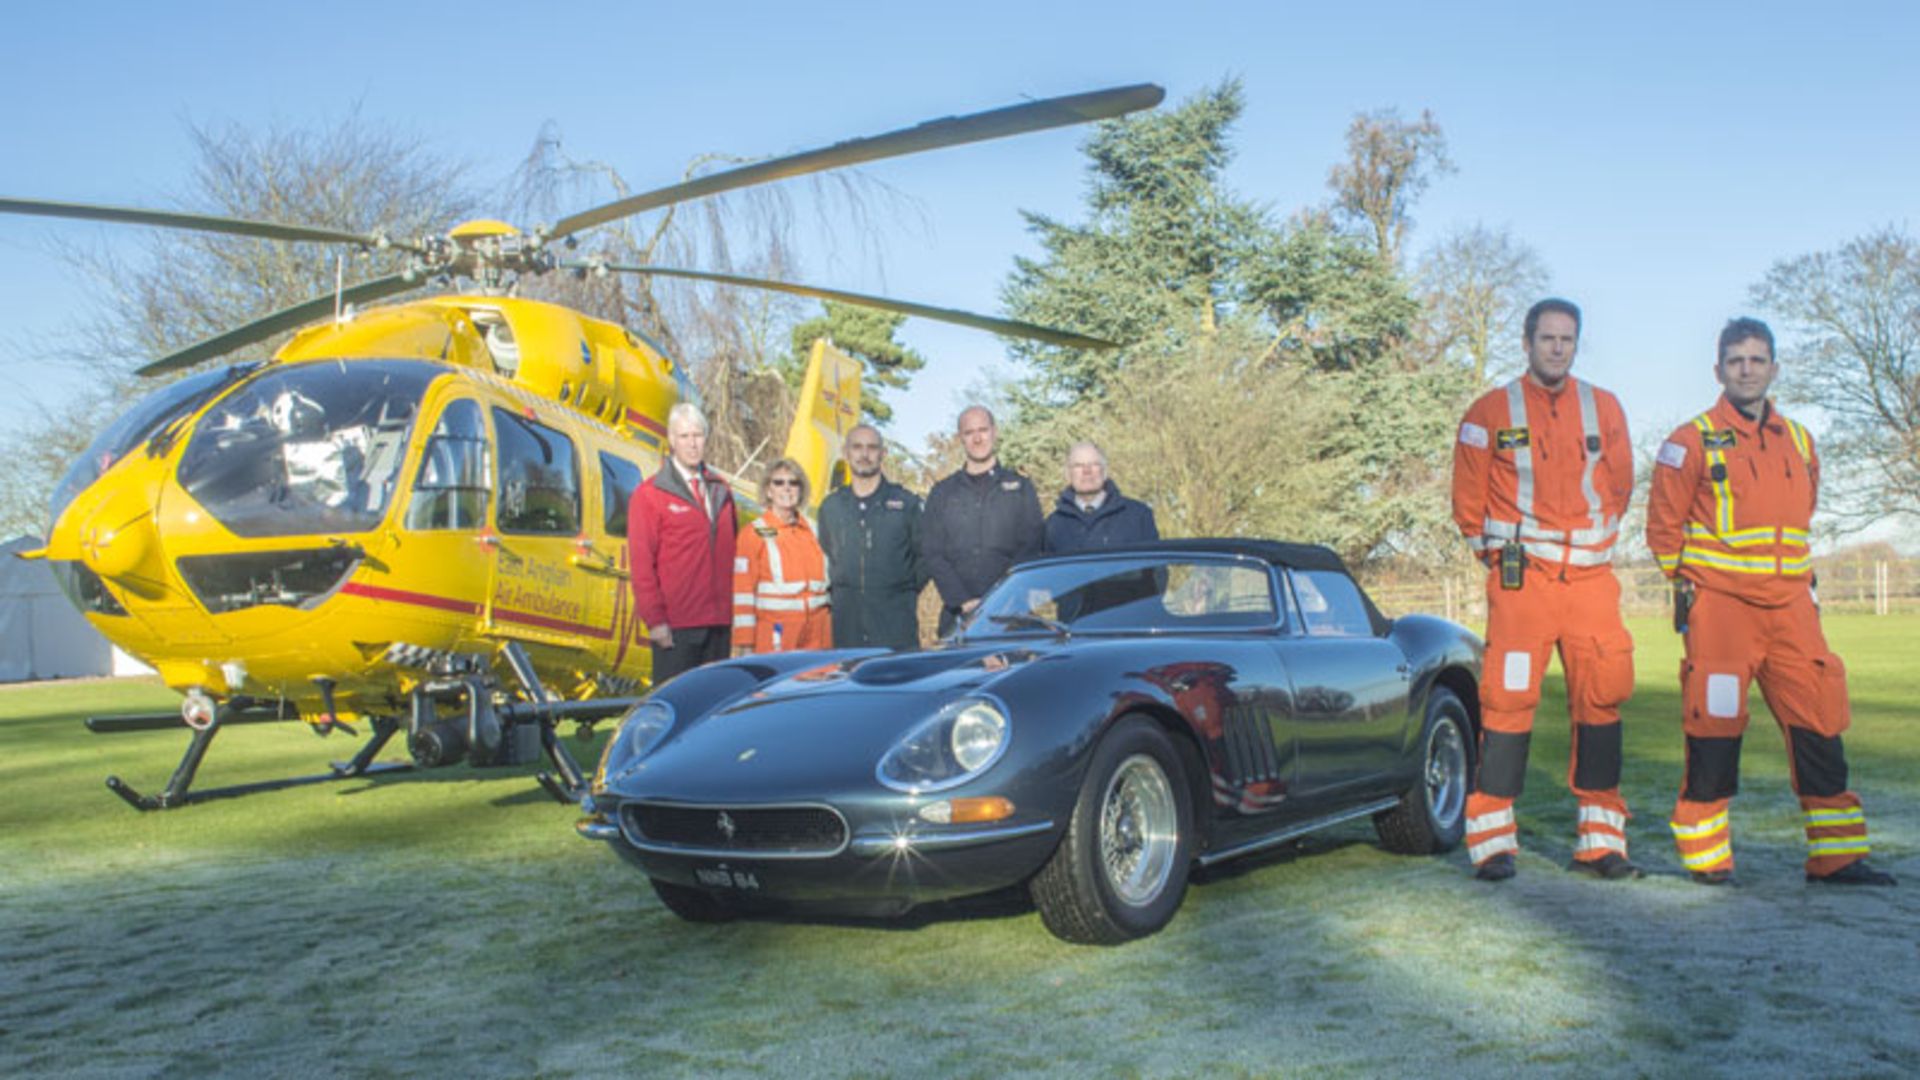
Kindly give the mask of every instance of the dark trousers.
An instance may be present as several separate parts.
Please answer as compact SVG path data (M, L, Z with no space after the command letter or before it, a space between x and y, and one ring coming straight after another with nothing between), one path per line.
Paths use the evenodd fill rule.
M658 687L677 674L708 663L726 659L730 653L731 626L681 627L672 627L673 646L669 649L651 645L652 669L652 685Z

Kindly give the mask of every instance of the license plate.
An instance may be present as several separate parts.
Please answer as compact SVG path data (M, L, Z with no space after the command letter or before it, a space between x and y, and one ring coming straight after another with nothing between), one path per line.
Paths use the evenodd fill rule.
M707 887L749 890L756 890L760 888L756 875L750 871L721 868L696 868L694 873L697 883Z

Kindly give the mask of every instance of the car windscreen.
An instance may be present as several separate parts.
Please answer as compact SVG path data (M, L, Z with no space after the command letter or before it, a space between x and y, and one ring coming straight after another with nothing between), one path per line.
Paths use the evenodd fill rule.
M1273 628L1280 622L1268 567L1254 560L1168 557L1130 557L1044 562L1015 569L986 595L963 629L966 638L1052 632L1160 632Z

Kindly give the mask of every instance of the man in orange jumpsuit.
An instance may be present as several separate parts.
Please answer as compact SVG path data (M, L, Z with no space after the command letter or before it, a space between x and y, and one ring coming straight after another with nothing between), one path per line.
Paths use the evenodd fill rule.
M784 457L768 468L759 493L767 511L740 529L733 575L733 655L832 648L832 627L826 557L802 509L808 501L808 481L798 462Z
M1803 809L1809 850L1805 868L1808 881L1838 884L1894 885L1894 877L1866 864L1868 840L1862 803L1850 789L1841 736L1851 721L1843 664L1825 643L1813 597L1808 532L1817 497L1820 462L1807 429L1776 411L1767 394L1777 371L1772 332L1758 319L1735 319L1720 334L1715 373L1725 392L1714 407L1672 432L1657 454L1648 512L1647 541L1665 573L1676 580L1676 626L1685 628L1685 657L1681 673L1686 762L1684 783L1671 822L1681 859L1696 882L1718 885L1731 881L1734 868L1728 806L1737 789L1740 741L1748 723L1748 686L1755 680L1786 735L1792 784Z
M1452 515L1466 539L1487 564L1488 623L1480 768L1467 808L1467 844L1477 877L1493 882L1513 877L1519 848L1513 803L1522 791L1533 721L1545 667L1556 645L1565 671L1573 734L1567 781L1579 804L1572 869L1605 879L1636 878L1641 872L1628 858L1625 826L1629 811L1619 792L1622 747L1619 707L1632 694L1632 640L1619 615L1620 588L1611 568L1612 551L1633 484L1633 457L1624 413L1614 395L1570 376L1580 329L1580 310L1569 301L1547 298L1528 311L1523 330L1528 372L1476 400L1459 426L1453 462Z

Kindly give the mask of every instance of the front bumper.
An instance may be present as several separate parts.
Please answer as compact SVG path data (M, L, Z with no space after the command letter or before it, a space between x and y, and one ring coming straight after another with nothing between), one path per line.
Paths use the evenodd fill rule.
M619 806L589 805L589 814L574 826L581 837L608 843L618 855L652 878L704 890L742 904L761 902L797 903L870 912L903 911L917 904L994 891L1024 882L1050 857L1059 840L1054 820L1016 817L988 824L935 826L910 814L856 815L840 809L848 824L844 843L822 852L769 852L654 841L621 824ZM742 809L736 804L711 810Z

